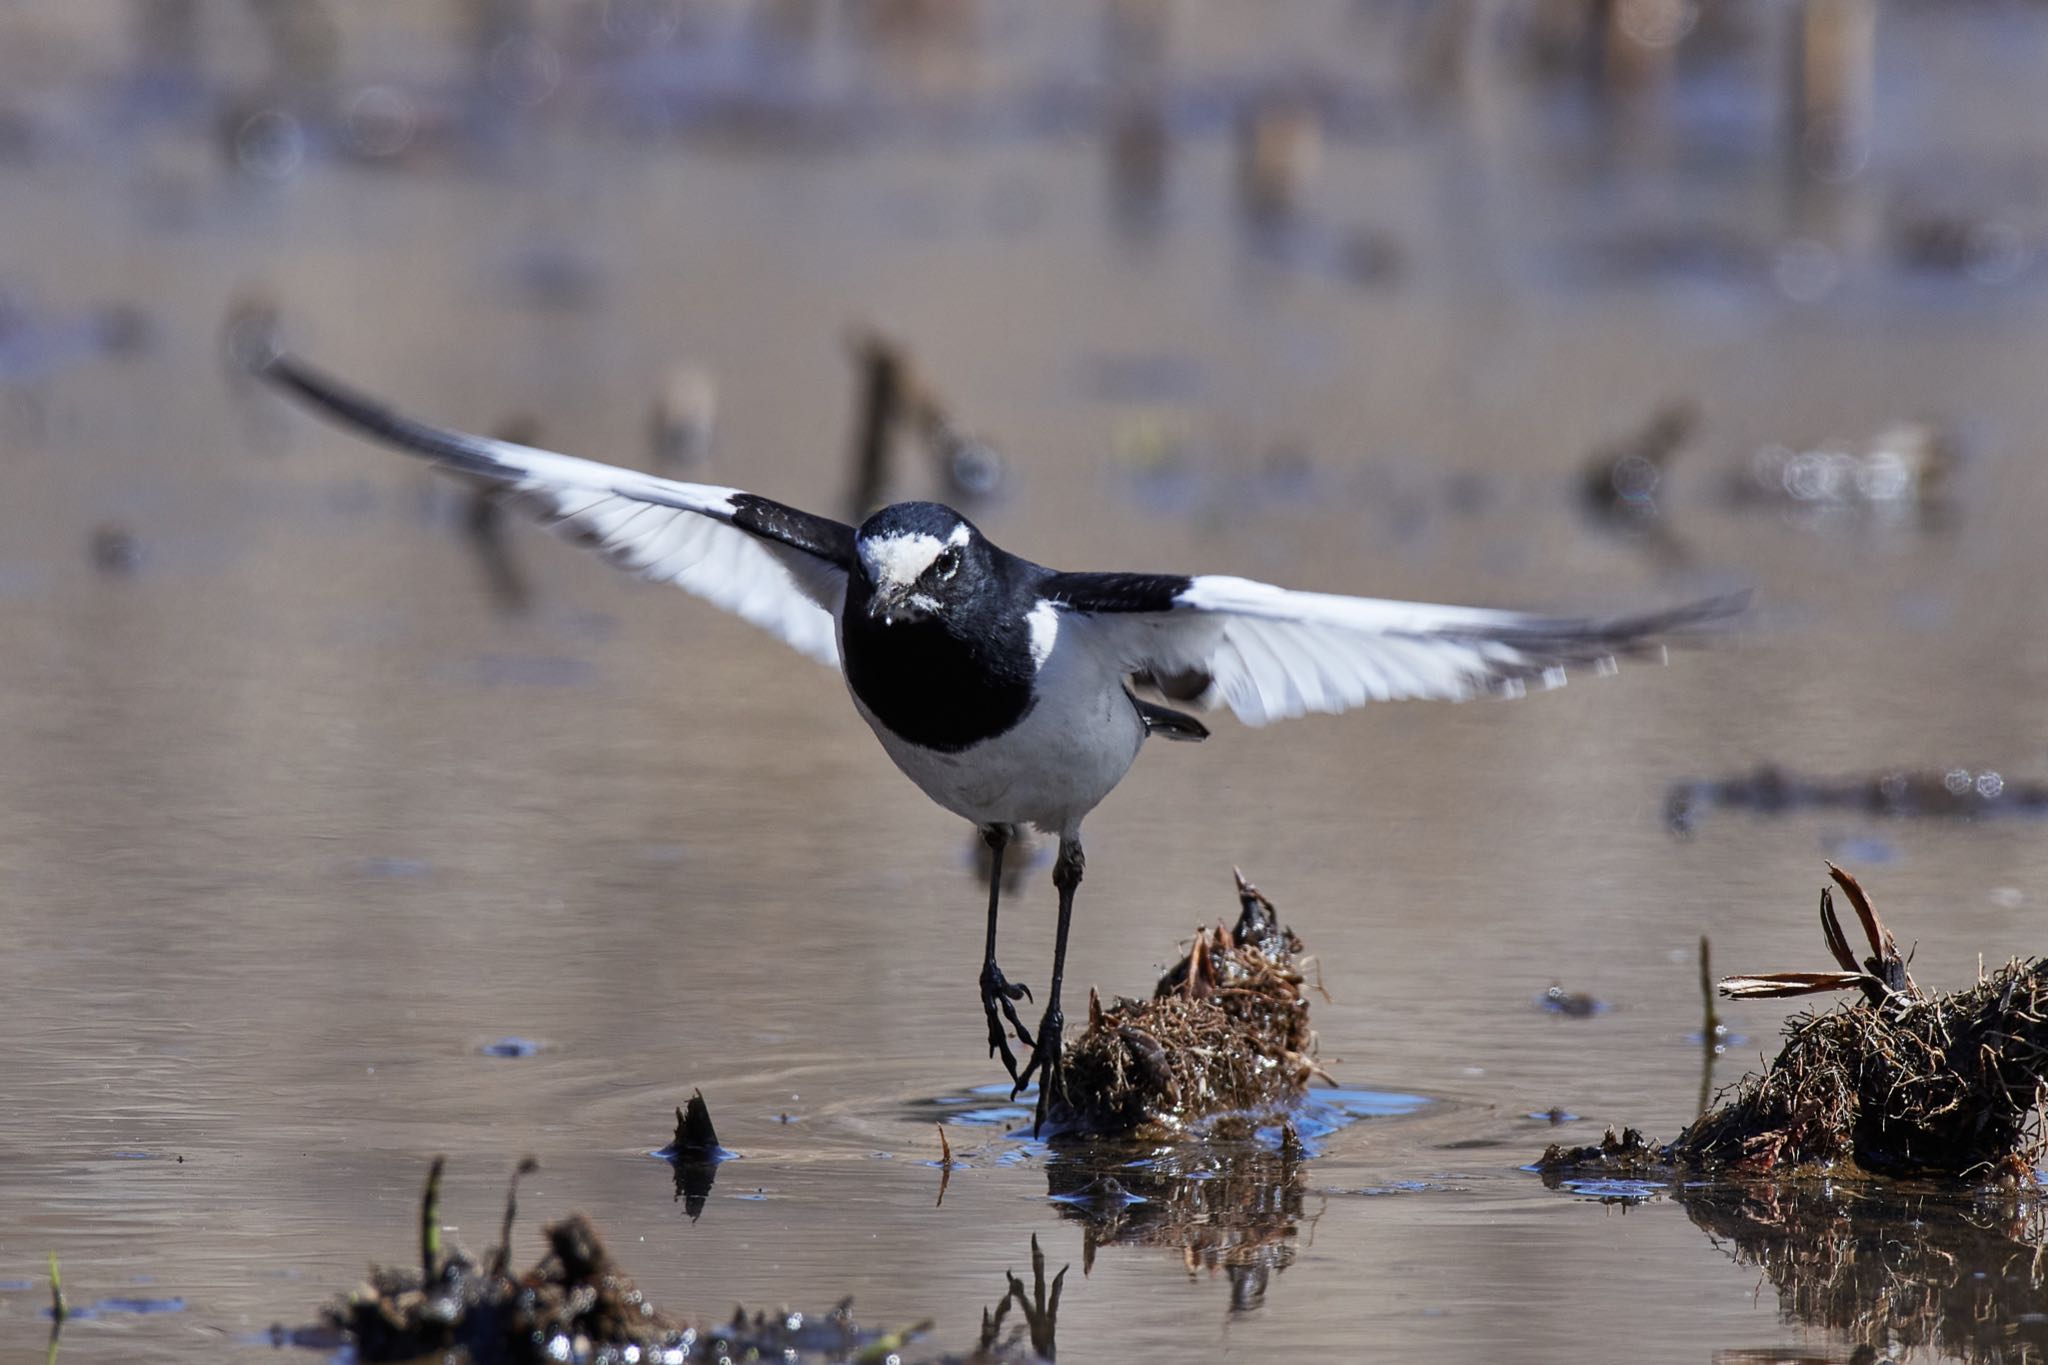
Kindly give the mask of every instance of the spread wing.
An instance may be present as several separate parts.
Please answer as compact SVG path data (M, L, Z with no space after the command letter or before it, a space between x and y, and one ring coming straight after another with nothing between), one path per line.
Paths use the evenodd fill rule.
M1041 590L1067 614L1083 616L1121 667L1174 699L1228 707L1245 723L1256 725L1313 712L1340 712L1374 700L1421 699L1461 700L1484 694L1520 696L1531 680L1556 687L1572 666L1608 671L1623 657L1657 653L1665 637L1738 613L1747 605L1748 593L1710 599L1661 612L1605 619L1576 619L1295 591L1241 578L1078 573L1051 575Z
M652 579L671 582L769 631L800 651L827 664L837 664L836 620L854 553L854 529L739 490L682 482L421 423L353 391L295 358L279 353L262 361L257 373L367 436L427 457L447 469L501 491L505 501L618 565Z

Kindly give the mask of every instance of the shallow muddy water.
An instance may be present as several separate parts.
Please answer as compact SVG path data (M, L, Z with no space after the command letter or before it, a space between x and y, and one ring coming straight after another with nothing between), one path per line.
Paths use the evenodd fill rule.
M652 1297L691 1314L853 1299L865 1322L934 1321L932 1349L963 1351L1036 1242L1066 1280L1056 1336L1062 1361L1360 1358L1561 1361L1847 1359L1864 1330L1776 1294L1729 1225L1659 1192L1553 1189L1522 1169L1552 1140L1591 1141L1611 1122L1671 1137L1699 1105L1697 938L1726 972L1826 965L1813 917L1826 856L1856 868L1934 988L2040 946L2048 857L2039 821L1728 809L1674 837L1665 821L1672 784L1756 771L2048 780L2038 521L2048 509L2044 153L2035 92L2048 21L2019 7L1880 8L1868 164L1795 193L1779 158L1780 12L1758 5L1727 59L1607 110L1527 75L1493 6L1464 97L1418 106L1403 66L1416 16L1400 5L1090 6L534 6L351 3L333 51L215 3L180 47L177 7L27 0L0 17L0 618L0 1097L0 1356L43 1350L47 1252L90 1317L65 1328L65 1361L253 1359L376 1260L405 1257L428 1159L448 1153L447 1217L473 1251L494 1240L505 1176L531 1152L516 1261L537 1256L541 1220L581 1208ZM520 593L473 552L461 493L223 376L222 318L262 295L307 355L422 415L479 430L528 414L555 448L645 466L649 402L680 362L716 378L716 442L695 476L834 511L850 488L848 329L874 322L910 346L956 416L1004 452L1008 487L973 514L999 544L1058 566L1229 571L1330 591L1579 610L1648 605L1753 585L1749 625L1721 645L1509 705L1397 705L1155 747L1090 822L1067 999L1144 991L1197 923L1234 916L1233 864L1258 881L1324 966L1313 1023L1356 1121L1321 1135L1304 1161L1172 1153L1117 1179L1014 1136L975 1000L982 908L966 831L895 773L830 673L680 592L638 584L522 525L506 529ZM1730 497L1765 448L1864 450L1903 420L1935 422L1960 453L1936 507L1843 497ZM1659 489L1661 520L1587 512L1581 463L1680 397L1703 422ZM1241 188L1235 123L1268 92L1303 91L1325 128L1285 204ZM693 1220L655 1150L693 1087L708 1097L728 1161ZM1043 864L1006 906L1002 958L1013 979L1044 981L1055 899ZM1990 223L1952 273L1901 261L1896 222L1938 209ZM1746 1004L1715 1085L1774 1050L1781 1006ZM1120 144L1112 87L1158 95ZM944 494L907 446L897 494ZM939 1202L938 1120L959 1160ZM1553 983L1608 1008L1544 1009Z

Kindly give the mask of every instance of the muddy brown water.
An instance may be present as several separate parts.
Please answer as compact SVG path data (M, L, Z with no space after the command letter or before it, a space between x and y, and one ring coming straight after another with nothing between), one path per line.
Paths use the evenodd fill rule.
M58 1251L74 1302L118 1301L64 1333L66 1361L257 1359L262 1335L406 1251L427 1158L448 1152L447 1216L474 1250L493 1239L505 1174L530 1151L518 1260L538 1254L540 1219L580 1207L647 1291L675 1311L854 1301L865 1321L936 1320L935 1345L963 1350L1037 1240L1067 1278L1057 1333L1063 1361L1346 1357L1582 1361L1847 1354L1857 1339L1792 1317L1676 1203L1601 1204L1520 1171L1545 1146L1625 1121L1667 1138L1694 1114L1701 1079L1693 944L1707 932L1724 971L1821 965L1812 918L1825 855L1854 864L1935 987L2040 946L2048 864L2039 823L1723 813L1681 841L1662 825L1668 784L1773 764L1808 773L1961 769L2048 778L2038 521L2048 506L2048 312L2032 254L1953 279L1904 272L1887 249L1886 210L1951 191L2034 240L2040 141L2016 116L2048 37L2039 15L1883 13L1876 144L1859 180L1788 203L1763 56L1650 106L1612 146L1497 54L1463 116L1403 113L1397 7L1295 4L1256 24L1219 6L1176 11L1162 61L1169 150L1155 199L1117 197L1096 106L1116 25L995 3L933 33L872 29L831 5L691 8L673 57L603 70L554 15L506 63L562 82L530 110L476 91L457 9L363 4L343 24L336 88L391 87L419 104L420 144L399 157L353 159L311 123L297 163L246 129L274 60L243 7L200 10L196 68L137 56L135 11L43 0L0 14L0 102L17 134L0 173L0 280L22 303L0 372L0 1021L0 1355L42 1349L43 1257ZM959 1122L942 1205L933 1118L989 1107L974 979L982 927L965 832L894 773L829 673L676 591L636 584L524 527L509 537L533 598L508 611L460 534L462 502L419 470L224 382L217 333L229 298L265 289L310 355L421 413L480 430L531 413L558 448L641 464L649 398L679 360L716 375L719 431L704 477L831 509L849 485L847 326L876 320L914 347L953 409L1009 456L1010 492L976 514L999 543L1055 565L1231 571L1332 591L1577 609L1649 604L1753 584L1752 628L1720 647L1509 705L1393 706L1153 749L1090 823L1069 1000L1144 989L1196 923L1233 914L1230 866L1243 865L1321 958L1333 999L1314 1008L1326 1062L1348 1088L1388 1097L1295 1172L1245 1175L1289 1252L1257 1293L1129 1217L1078 1218L1060 1164L994 1122ZM1864 440L1913 416L1952 423L1968 445L1943 519L1729 506L1718 491L1761 444ZM1303 72L1329 83L1332 127L1292 223L1246 224L1234 194L1232 102ZM1686 395L1705 419L1665 490L1678 555L1590 523L1575 504L1582 455ZM694 1086L734 1151L694 1222L651 1152ZM1002 958L1014 978L1043 982L1054 894L1041 868L1005 915ZM1699 252L1648 275L1599 243L1704 224L1757 250ZM78 319L117 302L148 314L147 345L124 356L76 343ZM1394 277L1360 284L1332 245L1367 227L1400 245ZM1781 1009L1746 1005L1721 1082L1771 1047ZM1121 1186L1195 1208L1182 1153ZM1812 254L1772 255L1801 232L1839 243L1833 287L1813 302ZM1580 1019L1537 1008L1553 982L1612 1006Z

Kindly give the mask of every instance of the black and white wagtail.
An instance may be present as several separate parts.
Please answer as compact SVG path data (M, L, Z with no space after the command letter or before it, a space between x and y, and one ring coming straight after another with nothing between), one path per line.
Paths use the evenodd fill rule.
M953 509L926 501L891 504L856 528L732 488L680 482L413 421L280 352L259 363L263 376L358 430L497 488L504 499L625 568L688 589L842 671L856 707L899 768L936 803L977 825L994 856L980 987L992 1055L1000 1054L1018 1092L1039 1073L1038 1124L1060 1103L1061 989L1073 902L1084 869L1080 823L1126 774L1148 735L1200 741L1208 732L1195 717L1137 697L1132 685L1196 706L1226 705L1248 725L1391 699L1520 695L1531 681L1556 686L1568 665L1610 666L1617 657L1655 649L1655 637L1739 612L1747 595L1706 600L1657 613L1593 621L1302 592L1230 576L1057 572L999 549ZM1058 928L1048 1000L1035 1036L1023 1026L1014 1004L1029 991L1006 980L994 956L1002 857L1019 825L1057 835ZM1011 1032L1032 1052L1021 1070L1007 1040Z

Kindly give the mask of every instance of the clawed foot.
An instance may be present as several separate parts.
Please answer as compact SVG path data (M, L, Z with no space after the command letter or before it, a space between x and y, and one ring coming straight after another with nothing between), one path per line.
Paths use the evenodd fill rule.
M1018 1062L1009 1044L1005 1021L1020 1043L1027 1047L1034 1046L1032 1036L1022 1024L1014 1004L1017 1000L1030 998L1029 988L1021 983L1009 983L998 966L991 961L985 964L980 979L981 998L988 1021L990 1056L999 1055L1015 1086L1020 1090L1024 1082L1020 1075Z
M1040 1080L1033 1128L1034 1136L1038 1135L1055 1103L1064 1105L1062 1052L1063 1016L1056 1001L1049 1005L1041 1021L1030 1060L1016 1080L1012 1098L1020 1094L1035 1072Z

